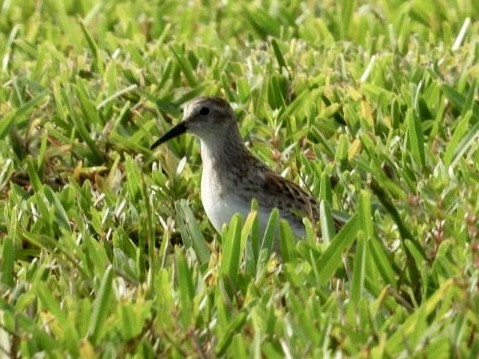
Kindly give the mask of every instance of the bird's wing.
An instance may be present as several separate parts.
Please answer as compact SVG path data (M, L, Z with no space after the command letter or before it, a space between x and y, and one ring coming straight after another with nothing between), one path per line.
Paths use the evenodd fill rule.
M263 177L262 190L265 195L264 198L270 198L272 203L264 204L272 207L276 207L281 211L297 218L308 217L313 221L317 221L319 218L319 208L318 203L315 198L310 195L294 183L272 172L264 172Z

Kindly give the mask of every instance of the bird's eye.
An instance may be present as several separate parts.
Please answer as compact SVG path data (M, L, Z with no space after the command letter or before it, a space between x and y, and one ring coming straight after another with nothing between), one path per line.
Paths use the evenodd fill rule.
M204 115L202 116L208 115L210 111L208 107L202 107L200 110L200 115Z

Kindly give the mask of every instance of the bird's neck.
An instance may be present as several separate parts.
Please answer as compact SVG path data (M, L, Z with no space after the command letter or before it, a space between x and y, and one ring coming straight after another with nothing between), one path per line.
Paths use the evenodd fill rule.
M230 127L225 133L219 134L211 133L206 137L204 136L200 138L201 142L201 154L204 170L220 171L229 169L233 167L237 167L241 160L245 156L249 156L249 153L244 144L236 124Z

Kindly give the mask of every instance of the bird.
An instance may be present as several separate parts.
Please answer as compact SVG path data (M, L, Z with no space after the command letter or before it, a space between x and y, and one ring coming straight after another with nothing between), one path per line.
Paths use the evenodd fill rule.
M202 96L189 101L184 107L182 120L151 145L152 151L162 144L185 133L189 133L199 138L200 144L202 165L201 184L201 200L205 213L215 229L220 233L224 225L230 223L231 218L238 212L245 218L250 213L252 200L256 200L258 207L258 214L261 231L265 230L270 215L274 208L278 209L280 217L288 222L296 238L305 238L305 227L302 219L306 217L316 224L319 219L319 202L309 193L293 182L276 173L252 154L244 144L239 129L237 119L229 102L219 97Z

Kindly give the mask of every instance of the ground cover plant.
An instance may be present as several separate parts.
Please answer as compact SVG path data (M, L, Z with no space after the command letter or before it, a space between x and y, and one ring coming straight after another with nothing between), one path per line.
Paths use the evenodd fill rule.
M479 114L478 91L479 65L479 10L474 0L290 1L257 1L247 2L112 0L14 1L0 2L0 356L94 357L317 357L339 355L359 357L478 357L479 353L479 203ZM187 135L151 152L148 146L182 116L178 106L197 95L221 95L234 104L243 137L254 154L284 176L302 185L322 201L321 242L317 241L311 222L305 240L296 243L287 224L280 222L283 257L270 252L271 234L257 234L254 208L247 218L235 217L219 236L202 211L199 193L200 162L198 142ZM337 234L331 225L331 211L339 211L349 221ZM270 225L278 224L278 213L271 214Z

